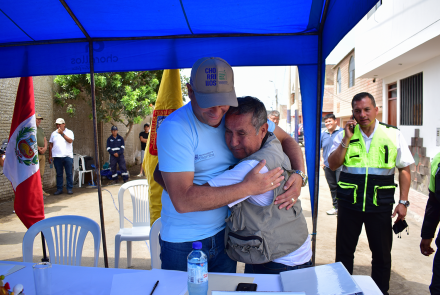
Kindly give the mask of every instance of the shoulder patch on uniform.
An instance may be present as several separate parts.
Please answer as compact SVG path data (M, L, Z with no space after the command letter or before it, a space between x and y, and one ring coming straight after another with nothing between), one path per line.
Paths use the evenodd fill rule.
M386 126L388 128L393 128L399 130L396 126L391 125L383 123L384 122L379 122L379 124Z

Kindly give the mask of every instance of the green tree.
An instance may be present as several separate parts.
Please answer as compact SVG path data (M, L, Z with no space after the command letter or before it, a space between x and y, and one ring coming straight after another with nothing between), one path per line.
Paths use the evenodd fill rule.
M126 139L132 129L133 125L139 123L152 112L157 98L157 94L162 77L163 71L121 72L101 73L95 74L95 91L97 118L97 122L118 122L123 124L129 129L124 137ZM80 98L85 99L91 104L91 78L90 74L79 74L77 75L60 75L55 78L55 83L60 86L60 91L56 92L55 97L55 103L61 106L67 106L66 111L70 116L74 116L76 110L74 101ZM92 119L92 113L88 116Z

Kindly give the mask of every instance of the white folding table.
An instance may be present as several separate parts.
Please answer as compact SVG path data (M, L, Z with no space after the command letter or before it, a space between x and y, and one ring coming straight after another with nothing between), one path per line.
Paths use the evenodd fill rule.
M109 295L111 292L112 281L115 274L126 274L131 273L144 272L146 277L154 273L148 270L119 269L111 268L87 267L56 265L52 265L52 291L53 295L89 295L96 295L100 294L105 295ZM10 283L11 287L19 283L23 284L26 295L35 295L32 267L33 263L28 263L8 261L1 261L1 263L7 263L26 266L24 268L7 276L4 281ZM226 274L230 275L250 276L255 278L254 283L258 284L258 291L282 291L281 279L279 275L232 274ZM362 290L364 295L382 295L373 280L368 276L352 276ZM185 287L187 283L185 279L173 280L173 271L161 270L156 270L167 274L176 290L176 295L181 295L181 290ZM127 294L149 294L148 290L136 290L136 286L127 286ZM161 293L160 283L154 295L172 295Z

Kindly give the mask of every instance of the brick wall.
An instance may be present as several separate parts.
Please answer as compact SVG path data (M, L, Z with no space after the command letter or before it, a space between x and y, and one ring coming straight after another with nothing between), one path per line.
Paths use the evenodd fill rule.
M383 106L382 97L382 79L377 79L374 83L372 78L359 78L355 79L355 85L349 88L349 62L351 57L355 55L354 49L333 68L334 83L334 87L333 91L334 95L334 113L337 118L342 117L347 117L351 116L351 101L354 95L361 92L369 92L374 97L380 113L382 113L382 104ZM341 92L338 93L337 79L338 69L341 69ZM382 115L378 114L377 120L382 121Z
M47 140L49 141L50 133L54 127L53 126L53 76L42 76L33 78L35 101L35 105L36 113L40 114L44 119L42 121L40 126L44 129ZM19 78L12 78L10 79L0 79L0 101L1 105L0 114L0 140L7 139L9 135L12 118L19 81ZM0 175L0 184L2 188L0 192L0 202L11 200L14 196L13 190L11 184L4 175ZM55 173L54 169L50 169L47 161L45 164L45 173L43 177L43 185L45 189L56 185ZM48 158L48 150L46 153L46 158Z

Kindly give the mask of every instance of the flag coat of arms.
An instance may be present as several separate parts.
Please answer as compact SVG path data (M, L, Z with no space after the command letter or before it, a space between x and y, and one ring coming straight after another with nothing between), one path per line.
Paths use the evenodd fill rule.
M15 193L14 208L17 215L27 228L44 218L44 206L42 188L39 168L38 151L36 136L36 129L35 106L32 77L22 77L19 84L15 106L14 110L6 156L3 169L4 175L8 178L12 185Z
M152 225L160 216L162 206L161 202L162 188L158 183L154 181L154 170L158 163L157 150L157 130L164 119L175 110L183 106L183 102L181 90L180 71L179 69L166 69L163 74L156 101L150 133L142 165L149 183L149 196L150 218L150 224Z

